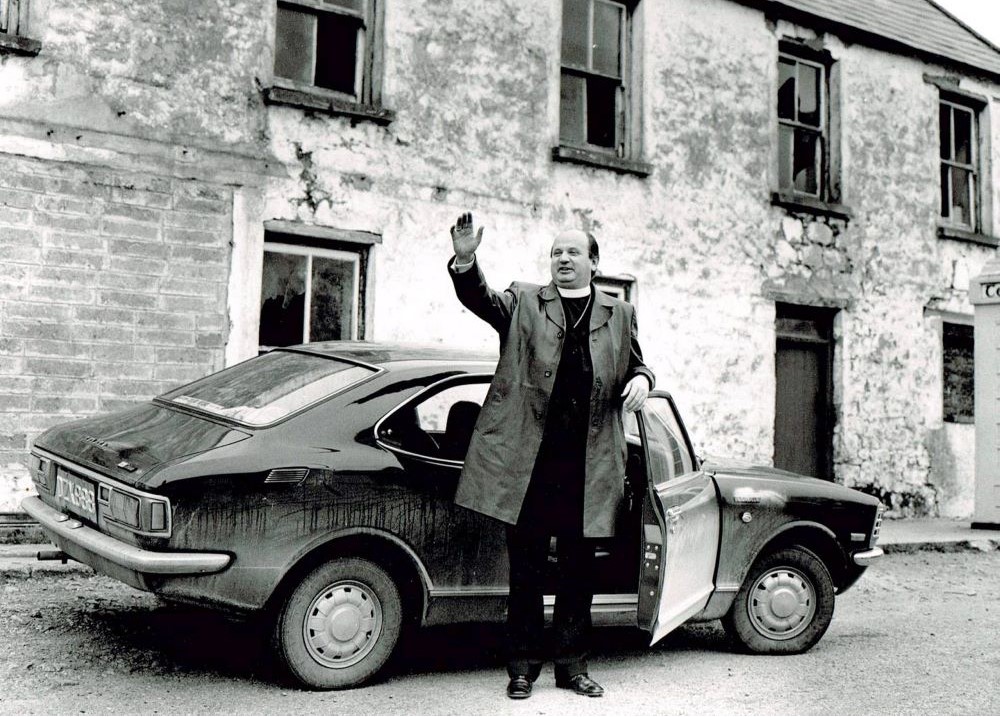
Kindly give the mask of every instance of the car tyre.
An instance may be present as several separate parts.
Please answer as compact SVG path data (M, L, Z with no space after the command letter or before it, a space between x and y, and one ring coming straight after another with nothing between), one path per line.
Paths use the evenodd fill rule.
M798 546L783 549L764 555L755 562L741 586L729 611L722 621L725 630L736 643L747 651L760 654L797 654L807 651L820 640L832 620L835 601L835 591L830 572L820 558L807 549Z
M279 611L274 627L273 639L279 659L292 677L304 686L316 689L340 689L359 685L373 677L385 664L395 648L402 627L402 606L398 588L388 573L373 562L358 558L340 558L325 563L312 570L290 593Z

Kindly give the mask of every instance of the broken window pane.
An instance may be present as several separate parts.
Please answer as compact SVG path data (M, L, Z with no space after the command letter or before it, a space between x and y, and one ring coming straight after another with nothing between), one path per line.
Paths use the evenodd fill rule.
M562 64L584 68L588 68L588 47L590 43L589 20L589 10L590 0L563 0L562 42Z
M956 167L951 167L951 204L949 216L952 221L971 226L972 222L972 202L971 198L972 184L971 174L968 170Z
M954 161L966 164L970 164L972 160L972 115L970 111L956 107L953 112L954 150Z
M780 119L795 120L795 90L796 80L795 63L783 59L779 63L778 115Z
M779 128L778 157L779 179L779 187L786 190L793 188L792 160L793 154L794 132L794 128L782 124Z
M587 80L586 104L587 108L587 143L603 147L612 148L616 147L617 101L618 83L613 81L592 77Z
M950 184L950 179L951 169L947 164L941 164L941 216L944 218L950 218L950 202L949 198L951 193Z
M337 14L324 14L319 17L318 28L315 86L321 87L352 95L356 93L356 85L360 27L358 20Z
M621 76L620 45L623 17L623 7L599 1L594 4L593 54L592 52L593 70L600 73L617 77Z
M974 419L974 330L972 326L962 324L944 323L942 329L943 381L943 412L945 421L970 421Z
M795 190L801 192L817 196L819 192L818 179L818 172L821 147L821 141L818 134L801 129L796 128L794 146L794 163L793 170Z
M310 328L310 341L353 339L352 332L354 299L356 292L354 273L354 262L335 258L313 256Z
M798 68L798 121L818 128L821 124L820 117L820 71L817 67L799 63Z
M274 72L276 76L312 85L314 64L314 50L316 46L316 16L307 13L299 12L279 5L277 9Z
M287 346L304 342L305 290L308 257L265 251L263 261L261 307L259 334L259 344L263 346Z
M952 138L951 121L952 110L950 105L942 104L939 107L940 129L940 159L952 159L951 142Z
M560 108L561 112L560 125L560 140L573 144L580 144L584 142L585 128L585 112L584 108L585 88L585 81L582 77L563 72L561 82Z

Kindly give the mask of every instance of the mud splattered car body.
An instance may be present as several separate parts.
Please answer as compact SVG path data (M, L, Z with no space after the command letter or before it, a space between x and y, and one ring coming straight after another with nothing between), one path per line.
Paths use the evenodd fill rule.
M452 504L462 459L496 359L440 349L334 342L274 351L208 377L129 410L56 426L35 440L31 461L38 494L22 504L64 553L141 590L236 611L264 611L274 619L274 646L294 677L310 687L349 687L370 678L390 656L402 625L504 619L507 570L503 525ZM846 590L881 553L876 544L882 508L876 499L841 486L768 468L699 461L670 395L655 391L641 413L626 415L628 496L616 538L595 543L600 569L594 607L595 623L633 624L649 631L654 642L684 621L720 619L741 645L756 652L800 652L819 641L832 616L835 593Z

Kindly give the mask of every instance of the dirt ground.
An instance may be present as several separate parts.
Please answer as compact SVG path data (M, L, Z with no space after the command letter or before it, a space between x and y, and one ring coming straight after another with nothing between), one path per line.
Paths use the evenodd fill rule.
M807 654L789 657L748 656L732 652L718 623L682 627L650 649L639 630L598 629L590 673L608 689L602 700L581 698L554 687L550 670L542 676L531 699L518 703L505 699L501 631L495 626L459 626L421 630L409 638L383 678L369 687L333 693L303 691L289 685L270 664L268 648L259 624L231 620L215 612L163 602L106 578L68 575L5 579L0 586L4 652L0 658L0 711L4 714L579 714L621 713L696 714L999 714L998 671L1000 660L1000 552L890 554L838 601L832 626L821 642Z

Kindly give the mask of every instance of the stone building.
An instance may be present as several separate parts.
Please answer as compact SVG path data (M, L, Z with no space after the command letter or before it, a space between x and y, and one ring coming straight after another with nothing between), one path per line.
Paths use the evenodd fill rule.
M971 515L974 447L968 281L996 251L1000 203L994 168L1000 161L1000 51L927 0L466 0L60 0L0 0L0 511L14 511L27 486L26 456L30 440L49 425L130 404L257 353L260 346L329 338L400 340L492 348L496 337L457 304L443 270L451 248L447 229L460 211L471 209L487 229L479 257L494 285L546 277L550 237L563 226L592 230L602 242L602 285L634 301L647 359L679 401L699 449L807 471L877 494L898 514Z

